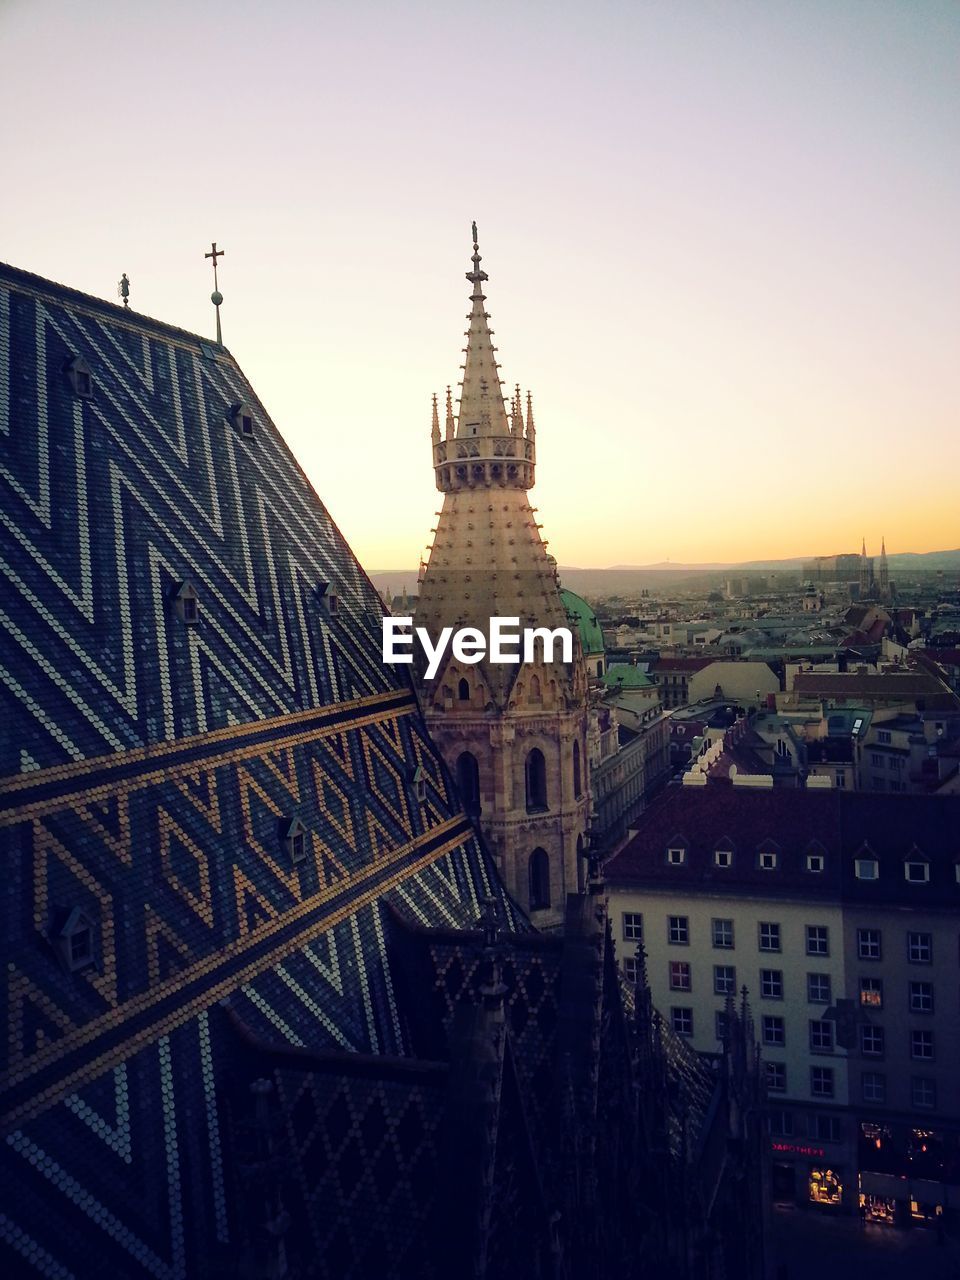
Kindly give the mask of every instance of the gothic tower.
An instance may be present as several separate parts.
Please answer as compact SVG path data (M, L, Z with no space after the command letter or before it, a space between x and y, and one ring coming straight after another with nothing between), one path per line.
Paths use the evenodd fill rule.
M426 680L422 664L418 669L423 706L431 733L453 771L466 807L479 822L508 888L539 925L560 921L567 893L580 888L589 809L587 754L587 682L577 630L568 619L528 493L535 480L535 426L531 395L524 402L518 385L507 410L483 290L485 280L474 224L469 323L458 414L448 387L443 434L435 396L431 428L436 486L444 496L413 620L435 640L443 627L473 626L488 636L491 616L518 619L517 627L571 628L574 639L573 662L563 663L558 644L550 662L538 644L534 661L520 664L494 663L488 654L476 665L458 661L449 650L435 678Z
M872 564L867 555L864 536L862 543L859 570L859 598L863 600L868 598L872 589Z
M890 586L889 569L885 547L885 537L882 538L879 571L879 589L880 595L883 600L889 599L891 593Z

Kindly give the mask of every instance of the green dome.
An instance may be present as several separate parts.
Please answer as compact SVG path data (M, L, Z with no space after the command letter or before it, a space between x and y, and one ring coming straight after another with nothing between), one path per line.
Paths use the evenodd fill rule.
M564 607L568 615L578 626L584 656L600 654L605 652L602 630L597 620L595 610L583 598L562 587L560 593Z

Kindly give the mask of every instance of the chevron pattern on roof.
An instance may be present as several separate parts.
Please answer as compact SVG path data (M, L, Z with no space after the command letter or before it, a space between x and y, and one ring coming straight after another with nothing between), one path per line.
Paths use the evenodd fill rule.
M264 1043L402 1056L408 1051L385 939L383 901L422 924L471 927L490 894L507 929L528 927L504 893L429 739L404 672L380 663L381 602L231 355L196 337L7 267L0 267L0 838L4 861L2 1000L10 1033L2 1049L0 1178L9 1190L0 1213L0 1264L8 1275L153 1277L163 1280L218 1274L236 1258L235 1186L220 1084L231 1063L211 1012L224 1000Z

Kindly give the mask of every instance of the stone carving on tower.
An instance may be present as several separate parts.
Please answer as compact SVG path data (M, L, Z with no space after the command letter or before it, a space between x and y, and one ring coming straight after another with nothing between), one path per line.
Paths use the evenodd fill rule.
M434 679L426 679L422 663L418 668L420 692L430 731L455 775L466 809L477 819L510 891L540 925L560 922L567 893L580 889L590 801L587 756L587 677L576 627L572 662L562 662L558 643L549 662L538 643L535 662L493 663L488 655L475 665L457 660L449 648ZM435 397L431 433L436 486L444 496L414 614L414 626L426 628L434 642L443 628L473 626L488 636L491 616L518 619L517 629L571 627L528 491L535 483L536 451L532 397L516 388L509 402L505 400L482 287L487 278L474 234L469 321L458 410L448 387L443 433Z

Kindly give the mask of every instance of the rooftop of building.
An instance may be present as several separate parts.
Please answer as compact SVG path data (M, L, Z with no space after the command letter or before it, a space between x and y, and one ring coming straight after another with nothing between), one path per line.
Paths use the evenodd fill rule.
M960 858L960 796L894 795L795 788L752 790L720 783L698 788L672 786L635 822L636 834L604 867L608 888L635 889L779 897L815 897L824 900L908 905L926 910L960 908L960 883L956 867ZM904 877L906 860L928 860L929 881L912 883ZM875 879L858 879L855 860L875 859L878 865ZM731 866L719 867L713 857L718 848L732 850ZM760 852L776 853L775 866L766 870L760 865ZM823 855L822 871L808 870L808 854ZM667 859L669 848L684 849L684 859L678 866Z
M626 663L615 663L608 667L602 678L602 683L609 689L616 691L627 691L655 688L655 683L645 672L635 665Z

